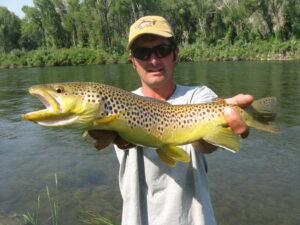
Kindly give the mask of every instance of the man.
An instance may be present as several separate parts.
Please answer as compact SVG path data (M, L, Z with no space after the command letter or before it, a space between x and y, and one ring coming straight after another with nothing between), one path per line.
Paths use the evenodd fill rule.
M154 150L146 147L135 147L127 150L123 150L115 146L117 156L120 163L119 178L120 189L123 201L122 225L129 225L209 225L216 224L208 190L206 171L206 163L203 153L209 153L217 149L201 140L195 145L190 144L181 147L191 156L191 163L178 163L173 169L162 162ZM164 18L157 16L146 16L136 21L130 28L128 48L131 52L130 59L141 80L141 87L133 93L166 101L172 104L188 104L208 102L217 97L215 93L205 86L191 87L176 85L173 76L173 71L178 59L178 50L171 27ZM236 113L227 108L225 113L229 126L234 132L246 137L248 133L248 127L241 121ZM238 95L226 101L242 106L246 106L252 102L252 96L246 95ZM93 137L97 139L97 133L93 133ZM119 141L117 146L121 146Z

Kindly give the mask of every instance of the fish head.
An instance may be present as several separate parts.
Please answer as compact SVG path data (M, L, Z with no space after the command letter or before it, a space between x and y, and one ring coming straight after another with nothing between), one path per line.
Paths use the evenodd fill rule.
M28 113L23 115L23 119L35 122L43 126L48 126L52 127L56 126L79 125L85 128L99 113L99 109L101 109L99 102L94 99L91 99L92 94L91 93L92 91L89 83L57 83L53 84L49 84L35 85L29 88L29 93L32 95L37 97L44 105L45 109L40 110Z

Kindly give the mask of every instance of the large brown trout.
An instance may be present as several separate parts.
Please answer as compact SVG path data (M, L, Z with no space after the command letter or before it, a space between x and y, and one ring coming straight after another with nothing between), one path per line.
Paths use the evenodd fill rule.
M124 90L115 87L97 83L82 82L62 83L39 85L32 86L29 90L29 93L39 98L46 108L42 110L28 113L23 115L23 119L35 122L43 126L50 127L75 127L84 130L107 130L116 132L119 136L130 143L155 148L160 158L166 163L171 166L175 165L177 161L186 162L190 162L190 157L183 149L177 146L195 142L202 139L209 143L229 150L235 152L240 149L240 137L227 127L224 112L224 107L232 107L239 115L248 126L261 130L271 132L276 130L267 122L274 118L275 114L274 110L276 99L271 97L255 101L251 106L246 109L242 109L235 105L229 105L222 99L217 99L211 103L184 105L172 105L166 102L139 96ZM264 118L264 122L258 121Z

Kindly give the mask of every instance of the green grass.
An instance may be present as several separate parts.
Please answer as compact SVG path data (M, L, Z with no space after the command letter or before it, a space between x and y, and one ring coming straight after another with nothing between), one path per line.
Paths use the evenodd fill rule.
M49 206L51 213L51 215L49 219L51 220L51 224L54 225L59 225L59 218L60 208L58 196L58 182L57 175L55 172L54 176L55 180L55 190L54 195L52 195L48 187L48 184L46 187L47 198L48 200Z
M58 194L59 193L58 186L58 180L56 172L54 175L55 187L55 189L52 193L47 184L46 187L46 194L48 202L48 206L50 210L50 215L48 220L50 220L52 225L59 225L59 217L61 209L60 211L60 206ZM28 212L24 214L23 215L23 224L26 225L39 225L41 224L39 216L41 202L40 200L40 196L39 194L36 201L34 204L34 208L33 212Z
M28 225L39 225L39 218L40 202L40 195L38 195L37 199L34 205L34 211L32 212L28 212L25 214L23 214L23 224Z
M81 213L79 220L84 224L93 225L115 225L110 220L100 215L99 213L93 212L89 211L91 212L85 212Z
M57 174L55 172L54 177L54 181L55 183L54 190L51 190L47 184L46 186L44 195L46 195L47 202L47 206L49 210L50 215L48 217L48 221L52 225L63 225L63 222L61 221L62 209L61 204L59 200L59 186ZM23 221L22 225L40 225L45 224L42 222L42 218L40 218L41 202L41 195L38 195L36 200L33 205L33 210L30 212L26 212L22 217ZM96 212L88 211L80 213L79 217L79 221L83 224L94 225L114 225L113 222Z

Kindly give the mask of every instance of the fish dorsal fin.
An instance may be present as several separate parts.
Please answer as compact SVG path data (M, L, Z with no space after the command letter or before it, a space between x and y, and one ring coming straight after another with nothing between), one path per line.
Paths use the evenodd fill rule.
M145 96L138 96L142 98L143 98L144 102L145 100L149 102L164 104L167 105L172 105L170 103L162 100L149 97Z
M214 100L213 98L213 103L226 104L227 104L226 100L222 98L215 98Z

